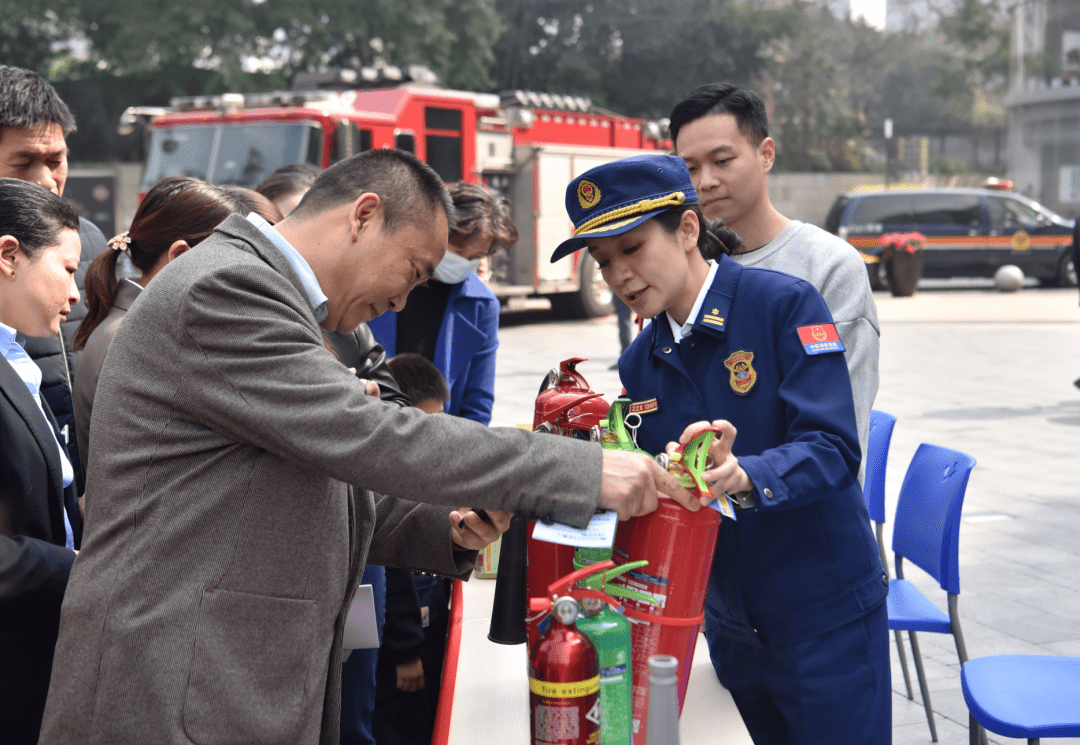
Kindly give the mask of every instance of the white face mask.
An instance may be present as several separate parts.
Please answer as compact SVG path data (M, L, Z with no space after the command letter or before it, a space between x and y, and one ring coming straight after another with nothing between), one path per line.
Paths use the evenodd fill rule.
M443 258L433 273L434 278L446 284L458 284L464 281L477 270L481 259L468 260L447 249Z

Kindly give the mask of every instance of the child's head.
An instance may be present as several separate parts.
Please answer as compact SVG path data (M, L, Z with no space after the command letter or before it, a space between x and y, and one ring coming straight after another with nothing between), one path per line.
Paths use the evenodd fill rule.
M395 356L387 362L402 392L409 398L413 405L426 413L439 413L444 411L444 405L450 398L450 393L446 382L439 370L426 358L418 354L406 353Z
M668 155L643 155L612 162L591 169L572 181L566 191L566 208L575 228L574 236L560 245L552 256L552 262L586 246L597 263L607 284L640 316L651 318L664 311L686 305L692 306L709 260L728 253L738 237L726 230L720 238L720 225L705 226L697 195L683 159Z

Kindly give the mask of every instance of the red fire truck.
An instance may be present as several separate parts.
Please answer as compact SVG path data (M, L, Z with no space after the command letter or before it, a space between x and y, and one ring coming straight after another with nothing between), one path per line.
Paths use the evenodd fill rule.
M441 89L427 69L414 66L298 74L292 90L265 94L200 96L173 99L168 109L128 109L121 123L129 126L140 119L149 122L150 138L142 192L164 177L179 175L199 177L214 183L254 186L281 165L304 162L321 167L370 148L399 148L415 153L449 182L457 180L484 183L509 198L520 237L514 251L494 258L490 286L498 297L548 296L556 309L573 315L596 316L610 312L611 293L591 262L578 255L550 264L550 252L573 231L563 205L566 185L579 173L604 162L651 150L671 148L665 122L624 117L597 108L586 98L520 91L494 95Z

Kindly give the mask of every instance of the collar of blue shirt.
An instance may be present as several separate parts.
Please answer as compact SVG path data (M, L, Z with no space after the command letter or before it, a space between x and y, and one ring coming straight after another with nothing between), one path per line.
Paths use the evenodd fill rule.
M327 318L328 313L327 304L328 298L323 292L313 271L301 254L285 240L273 226L255 212L247 214L247 219L261 231L282 254L299 276L303 288L308 298L316 319L320 323Z
M696 301L685 323L680 325L669 314L665 314L670 325L675 343L681 343L682 338L689 335L699 315L706 296L714 281L718 267L718 261L709 261L710 268L703 284L699 291Z

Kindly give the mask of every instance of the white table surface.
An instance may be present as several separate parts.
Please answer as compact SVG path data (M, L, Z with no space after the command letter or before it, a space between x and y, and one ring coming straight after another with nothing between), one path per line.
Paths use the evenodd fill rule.
M529 701L526 645L498 645L487 640L495 581L474 578L463 584L463 621L460 653L448 745L529 745ZM702 636L697 645L680 726L682 745L752 745L751 740L729 694L717 681L709 659L705 640Z

